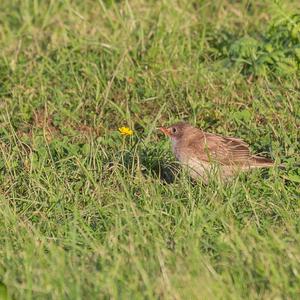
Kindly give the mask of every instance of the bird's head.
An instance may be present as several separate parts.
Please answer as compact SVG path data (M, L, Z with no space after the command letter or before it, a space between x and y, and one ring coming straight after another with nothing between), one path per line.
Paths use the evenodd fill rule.
M182 123L177 123L168 127L163 127L157 128L172 139L170 140L176 141L182 138L185 133L190 129L193 128L192 126L186 123L180 122Z

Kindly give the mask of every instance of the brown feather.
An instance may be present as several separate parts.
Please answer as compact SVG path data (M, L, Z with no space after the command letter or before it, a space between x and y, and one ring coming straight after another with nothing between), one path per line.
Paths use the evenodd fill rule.
M231 165L248 163L251 159L251 155L250 153L248 144L239 139L210 134L205 132L202 139L192 139L189 144L194 150L194 154L198 153L199 159L208 162L214 161L219 163L223 165Z

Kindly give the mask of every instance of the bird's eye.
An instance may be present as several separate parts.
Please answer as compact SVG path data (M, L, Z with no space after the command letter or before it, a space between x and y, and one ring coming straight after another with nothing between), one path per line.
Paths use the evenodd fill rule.
M172 134L176 134L177 133L177 129L174 127L172 127L171 130Z

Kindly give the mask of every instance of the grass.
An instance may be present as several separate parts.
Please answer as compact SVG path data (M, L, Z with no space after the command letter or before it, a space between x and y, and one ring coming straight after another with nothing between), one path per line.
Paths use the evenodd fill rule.
M124 299L298 299L300 292L300 220L299 165L300 91L298 51L300 47L299 28L293 16L300 8L299 1L286 1L282 4L269 1L236 1L224 0L202 1L74 1L2 0L0 6L0 290L2 299ZM255 153L263 153L279 162L286 164L286 168L256 171L240 176L227 185L212 180L209 185L194 184L181 172L173 178L169 171L175 160L170 151L170 143L155 131L155 126L169 124L179 120L185 120L210 132L241 137L249 143ZM117 130L121 125L135 129L133 137L122 137ZM280 32L272 29L274 24L280 24Z

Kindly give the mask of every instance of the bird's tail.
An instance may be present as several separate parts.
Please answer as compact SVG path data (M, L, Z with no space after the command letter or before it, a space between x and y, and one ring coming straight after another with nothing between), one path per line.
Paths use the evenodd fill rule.
M274 166L274 161L268 158L256 156L253 156L250 163L252 168L265 168Z

